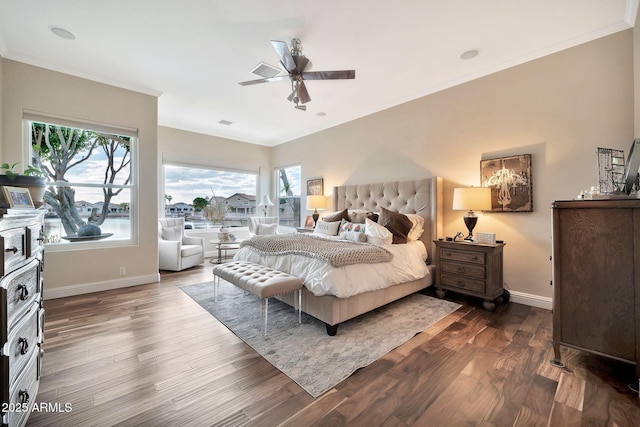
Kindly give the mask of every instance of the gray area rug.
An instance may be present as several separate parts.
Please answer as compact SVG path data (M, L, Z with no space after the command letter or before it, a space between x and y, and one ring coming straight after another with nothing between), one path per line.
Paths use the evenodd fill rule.
M259 299L252 295L245 295L244 291L221 279L217 302L213 297L213 282L182 286L182 290L273 365L296 382L315 398L332 388L360 368L368 365L457 309L461 305L420 294L414 294L343 323L339 326L337 336L327 336L324 323L306 314L302 313L302 324L298 324L297 313L292 307L274 298L269 299L268 328L267 338L263 336L263 323L260 317Z

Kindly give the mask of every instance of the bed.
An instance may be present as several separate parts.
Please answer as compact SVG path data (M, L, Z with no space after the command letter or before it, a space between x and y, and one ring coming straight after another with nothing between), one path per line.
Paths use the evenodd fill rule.
M333 188L334 211L378 212L383 208L393 212L418 215L424 218L423 232L413 246L420 245L425 253L422 262L423 273L406 281L401 276L385 273L386 265L366 264L325 268L315 260L297 258L291 255L265 256L257 253L248 246L242 246L233 259L255 262L300 277L305 283L302 299L302 311L324 322L329 335L335 335L340 323L435 284L435 267L433 263L434 240L442 236L442 177L434 177L418 180L342 186ZM324 286L319 281L357 283L356 291L341 292L334 289L334 285ZM407 258L398 250L413 250L408 243L406 249L400 245L391 245L390 249L394 254L394 262ZM293 296L285 295L278 298L294 306ZM378 283L381 277L383 284Z

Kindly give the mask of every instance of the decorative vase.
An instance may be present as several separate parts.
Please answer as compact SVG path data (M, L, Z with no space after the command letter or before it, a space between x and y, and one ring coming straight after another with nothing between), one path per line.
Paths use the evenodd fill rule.
M229 232L227 228L223 226L221 226L218 233L218 240L222 242L223 241L228 241L229 239Z

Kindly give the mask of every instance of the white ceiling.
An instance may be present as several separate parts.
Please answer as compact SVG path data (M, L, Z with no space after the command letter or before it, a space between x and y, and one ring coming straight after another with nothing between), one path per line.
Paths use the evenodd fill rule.
M90 0L0 0L0 56L10 59L154 95L159 95L158 120L160 125L269 146L280 144L390 107L570 47L632 27L640 0L398 0L385 2L366 0L269 0ZM290 92L289 81L242 87L237 82L259 78L248 72L261 61L278 66L278 58L269 40L290 41L294 36L301 39L305 55L313 62L312 71L356 69L356 80L306 81L311 98L307 111L296 110L286 98ZM58 26L75 33L76 40L65 40L50 33L50 26ZM474 59L462 60L459 55L473 48L481 53ZM233 122L227 126L217 123L222 120Z

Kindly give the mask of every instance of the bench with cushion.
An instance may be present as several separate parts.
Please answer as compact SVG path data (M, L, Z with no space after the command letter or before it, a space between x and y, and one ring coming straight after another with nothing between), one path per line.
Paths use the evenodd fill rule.
M261 314L264 320L264 334L266 337L267 332L268 298L275 296L290 293L297 293L298 322L301 323L301 314L302 280L289 274L247 261L233 261L217 265L212 269L215 276L214 285L214 300L217 300L217 289L219 285L219 279L221 278L233 284L254 295L258 296L261 300ZM262 301L264 301L264 312L262 306Z

